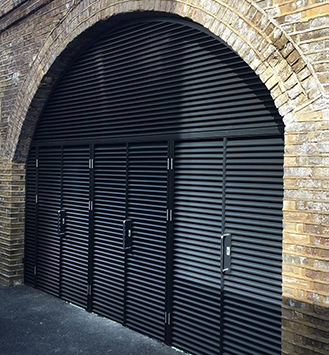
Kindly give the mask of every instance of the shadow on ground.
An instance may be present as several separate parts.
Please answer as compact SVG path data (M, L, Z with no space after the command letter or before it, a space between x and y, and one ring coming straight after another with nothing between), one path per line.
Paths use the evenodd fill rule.
M22 285L11 288L0 286L0 355L17 355L83 354L94 355L100 354L123 355L179 355L177 351L163 344L128 329L116 323L85 311L47 294L29 287Z

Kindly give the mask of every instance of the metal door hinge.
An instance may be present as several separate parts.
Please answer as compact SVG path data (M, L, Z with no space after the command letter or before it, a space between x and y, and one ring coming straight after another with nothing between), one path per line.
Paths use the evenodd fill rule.
M92 285L87 285L87 295L91 295L92 293Z
M34 275L38 274L37 273L37 268L38 267L34 266Z
M93 209L93 201L89 201L89 210L92 211Z
M164 318L165 324L166 324L170 325L171 323L171 313L169 312L165 312L165 320Z
M168 158L167 161L167 169L169 170L173 170L174 163L173 158Z
M89 169L93 169L94 167L94 159L89 159Z
M37 169L39 166L39 159L36 159L35 165Z
M169 211L167 208L167 221L172 221L173 211L170 209Z

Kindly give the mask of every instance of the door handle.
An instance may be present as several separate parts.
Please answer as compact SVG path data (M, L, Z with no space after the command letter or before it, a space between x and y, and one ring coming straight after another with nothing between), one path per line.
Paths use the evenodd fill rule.
M130 250L132 246L132 221L131 219L127 219L123 221L123 249L126 250Z
M221 272L222 274L227 273L225 274L230 274L231 270L231 248L232 236L230 233L226 233L221 236Z
M66 216L66 212L63 208L62 210L58 210L58 234L60 235L64 235L65 233Z

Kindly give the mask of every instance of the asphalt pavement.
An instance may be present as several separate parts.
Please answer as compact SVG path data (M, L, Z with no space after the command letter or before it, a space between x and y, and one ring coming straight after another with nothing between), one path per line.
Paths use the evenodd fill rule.
M115 322L88 312L55 297L24 285L12 287L0 286L0 355L44 355L59 354L63 355L78 354L99 355L103 354L120 355L180 355L181 353L168 346L131 330Z

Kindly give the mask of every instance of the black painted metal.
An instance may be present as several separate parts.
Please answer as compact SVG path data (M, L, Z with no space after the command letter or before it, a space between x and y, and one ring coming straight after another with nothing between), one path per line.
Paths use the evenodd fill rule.
M62 295L62 273L63 267L62 269L63 263L63 240L65 236L66 228L66 211L63 208L63 153L64 149L62 145L61 147L61 174L61 179L60 184L61 182L60 191L60 202L61 210L65 212L65 224L63 230L64 233L60 235L60 251L59 270L59 296L61 299Z
M194 354L218 354L221 328L220 310L221 290L221 244L220 240L221 232L223 160L223 143L220 139L212 141L197 141L177 142L175 146L175 192L174 215L174 248L172 336L172 345Z
M38 181L37 204L38 208L37 251L37 262L36 266L37 274L37 287L42 290L46 291L57 296L59 295L60 259L60 249L61 237L58 231L58 212L61 208L61 147L43 147L38 149Z
M280 353L282 207L283 125L267 89L249 67L231 50L203 28L188 21L158 17L152 20L144 18L117 26L100 38L73 63L53 93L39 122L27 164L26 255L25 277L26 282L104 316L111 318L141 332L194 354L276 354ZM222 273L225 262L222 257L221 236L228 232L232 237L231 273ZM131 248L124 251L122 243L123 220L131 220ZM66 210L65 235L58 234L57 215L59 210ZM38 266L38 278L33 277L34 266ZM39 168L34 164L39 155Z
M202 132L268 129L280 130L282 126L282 122L267 90L256 75L241 58L225 45L208 34L200 31L198 26L191 26L189 22L181 23L160 20L152 22L147 21L120 26L99 40L81 56L67 72L52 96L39 123L34 142L87 139L91 140L135 136L146 136L170 134L195 134Z
M95 187L94 180L94 144L90 145L89 166L89 199L90 203L89 214L89 235L88 258L88 299L87 310L90 311L92 310L92 299L93 295L92 291L93 279L93 275L94 253L94 207L95 203L94 198L94 185Z
M173 212L169 212L174 210L174 155L175 144L174 140L168 140L168 160L167 164L168 176L168 196L167 219L167 253L166 260L167 258L166 273L167 290L166 293L166 314L169 314L169 321L172 317L172 308L173 280L173 217ZM165 342L171 346L172 332L172 323L170 320L168 323L168 315L167 317Z
M164 142L130 144L128 152L128 196L127 200L128 210L128 218L132 220L132 249L128 252L127 271L126 320L126 325L155 338L164 341L165 335L164 317L166 302L166 262L167 228L168 181L167 172L168 143Z
M281 317L282 229L282 206L283 190L282 186L283 166L283 137L267 137L256 139L237 139L228 140L227 153L226 220L226 232L232 233L232 257L231 274L225 277L224 291L225 295L224 312L224 339L223 346L225 354L253 354L257 353L280 354L281 338Z
M125 253L122 247L122 228L123 222L126 218L126 167L127 169L126 145L95 145L94 168L94 234L93 293L93 303L92 310L97 313L115 320L119 322L124 322L124 309L125 271Z
M62 262L62 282L61 286L62 298L73 303L87 309L88 297L87 293L88 281L88 266L89 244L89 231L90 213L89 209L90 187L89 162L90 150L89 146L82 146L80 147L64 147L63 154L63 197L62 199L63 207L66 211L66 233L63 239Z

